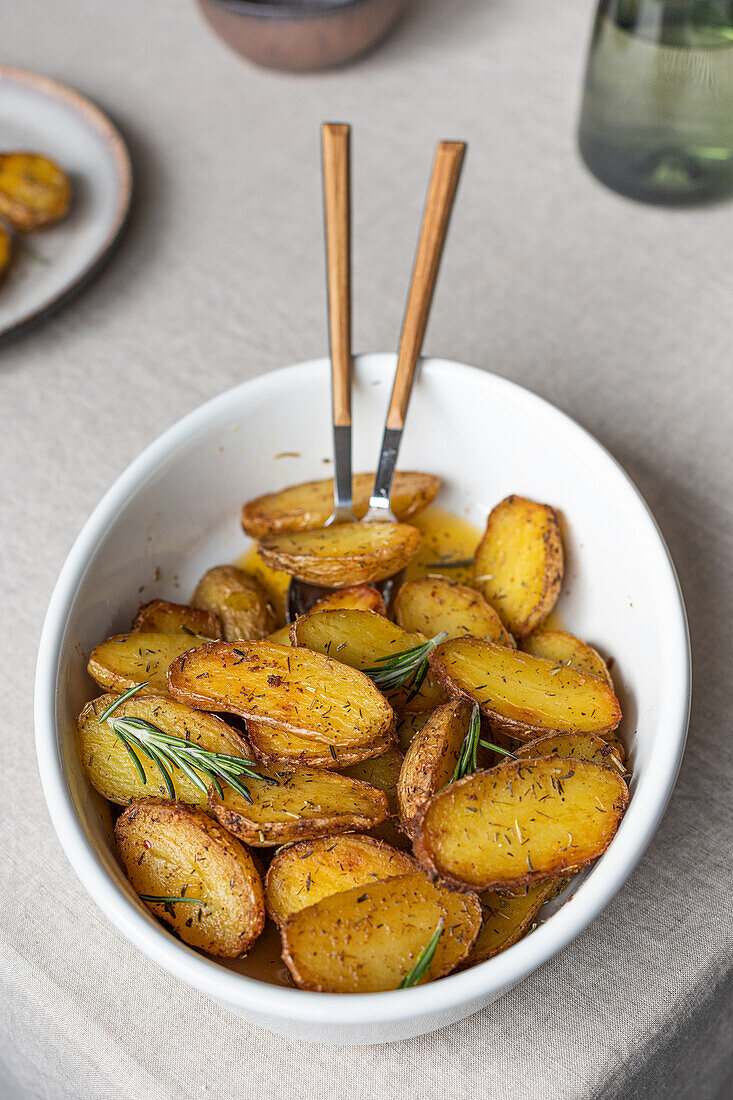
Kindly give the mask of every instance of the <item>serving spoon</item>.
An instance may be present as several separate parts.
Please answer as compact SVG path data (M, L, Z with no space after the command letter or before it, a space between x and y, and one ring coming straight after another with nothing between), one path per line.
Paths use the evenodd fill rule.
M374 484L368 510L361 522L398 522L391 508L390 497L408 405L422 346L466 146L464 142L440 142L435 154L400 338L397 363ZM287 608L288 620L292 622L311 608L316 601L335 589L307 584L292 578L288 589ZM395 575L375 584L388 604L404 572ZM339 454L336 444L336 427L334 427L335 461ZM327 522L334 522L334 513L338 512L338 505ZM336 477L333 492L338 493ZM349 468L350 464L350 431L349 427Z

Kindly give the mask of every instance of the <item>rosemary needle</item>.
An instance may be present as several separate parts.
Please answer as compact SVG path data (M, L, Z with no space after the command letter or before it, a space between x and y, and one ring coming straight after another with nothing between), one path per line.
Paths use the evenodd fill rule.
M435 930L426 944L421 951L414 965L398 985L398 989L410 988L416 985L425 975L434 957L444 926L444 920L441 916Z
M477 770L477 751L479 745L516 760L517 758L513 753L493 743L480 739L480 709L478 704L474 703L468 728L454 772L446 786L467 775Z

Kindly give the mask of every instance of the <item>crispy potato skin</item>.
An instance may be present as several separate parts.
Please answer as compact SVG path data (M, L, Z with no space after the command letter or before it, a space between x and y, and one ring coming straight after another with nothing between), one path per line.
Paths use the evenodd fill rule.
M357 585L334 591L316 602L311 609L311 613L342 608L371 611L386 617L387 611L383 597L377 589L369 585Z
M493 957L517 943L529 930L535 918L544 905L558 895L570 880L567 876L540 882L512 896L491 891L482 892L478 897L481 903L483 919L481 930L462 969L468 968Z
M1 281L9 264L12 252L12 244L10 235L0 222L0 281Z
M97 791L110 801L124 805L158 791L165 797L166 792L157 768L146 754L139 752L138 757L146 775L147 783L143 784L137 771L125 748L107 723L100 724L96 718L117 698L114 694L106 694L87 704L77 719L77 744L80 758L88 780ZM134 717L150 722L163 732L189 741L207 750L249 759L249 747L230 726L217 717L194 710L172 699L154 695L132 697L118 707L114 717ZM207 807L207 796L179 769L173 768L171 773L178 799L203 808Z
M466 699L458 697L453 699L433 712L425 725L417 734L406 752L400 773L397 788L400 819L406 831L410 832L410 824L421 805L449 782L455 770L471 718L472 706Z
M399 573L417 553L421 538L420 531L406 524L381 522L343 523L323 529L270 536L259 542L258 551L263 561L271 568L285 572L306 583L334 588L343 588L376 582Z
M497 612L515 639L525 637L544 620L554 605L560 592L564 567L563 552L557 513L550 507L513 494L500 502L489 515L485 532L476 553L474 568L474 585Z
M333 509L334 492L332 478L320 481L301 483L276 493L264 495L245 504L242 513L242 526L246 534L255 539L261 539L271 535L322 528ZM434 499L440 487L440 478L433 475L414 472L399 471L395 474L390 505L397 519L404 522L426 507ZM353 476L353 500L356 517L360 518L366 513L375 475L371 473L361 473Z
M191 633L206 639L218 640L222 638L222 626L217 616L209 611L159 599L155 599L140 606L131 626L131 632L180 633Z
M265 921L264 892L260 876L248 851L204 812L179 802L148 798L133 802L118 818L115 829L118 851L132 886L140 894L180 897L184 886L189 896L201 899L206 904L201 908L193 904L179 903L172 906L173 914L161 904L144 903L157 916L173 927L184 941L210 954L221 957L237 957L248 950L263 930Z
M247 723L248 737L254 754L264 765L276 768L295 769L302 766L334 771L341 770L385 753L393 745L393 736L391 732L363 746L337 747L300 736L280 727L268 726L250 719Z
M265 879L265 900L268 914L280 926L297 911L336 893L418 871L418 865L412 857L370 836L350 833L337 836L323 837L290 845L274 855Z
M392 729L394 712L366 675L321 654L302 649L292 649L263 640L236 643L211 643L201 647L184 659L173 661L168 674L168 686L172 695L196 709L230 713L341 748L365 745L381 741Z
M529 759L553 755L569 758L583 759L609 766L623 774L625 755L623 747L619 741L614 738L607 740L599 736L588 734L553 733L526 743L512 750L521 759Z
M275 784L253 781L247 784L252 798L251 804L227 786L221 797L212 785L209 790L209 811L225 828L239 839L254 847L271 847L297 840L312 839L323 835L366 830L384 821L389 812L386 796L374 787L338 773L302 767L293 773L260 768L260 774L276 779Z
M430 882L421 871L329 896L291 916L282 927L283 958L298 987L320 992L362 993L395 989L409 972L441 920L445 927L424 980L430 981L451 972L467 958L481 925L481 907L476 895L456 893Z
M404 629L413 632L420 632L430 638L444 630L449 638L467 635L480 638L513 648L516 644L496 612L478 591L439 575L428 575L405 583L400 587L394 602L395 621Z
M384 753L350 766L343 772L352 778L368 783L383 792L387 799L389 815L386 819L370 831L372 836L385 842L392 847L404 850L411 848L409 840L400 827L397 788L400 773L404 758L402 753L397 747L390 747Z
M608 667L602 657L592 646L566 631L554 631L536 630L522 640L522 651L550 660L557 664L564 664L576 669L599 677L605 681L612 690L614 686Z
M220 565L208 570L201 579L192 597L192 605L215 614L221 622L225 641L260 639L265 638L275 630L276 624L275 615L264 590L257 580L234 565Z
M6 217L15 228L25 232L45 228L61 220L68 212L72 195L71 183L65 172L50 158L29 152L11 152L0 155L0 214Z
M423 804L413 822L414 854L424 869L457 889L479 890L503 890L578 871L602 855L612 840L628 804L628 788L617 771L593 762L552 757L502 764L488 771L478 771L452 784Z
M477 702L494 728L523 740L529 740L549 732L587 732L605 736L615 730L621 719L620 705L612 690L597 677L526 654L474 638L460 638L446 641L437 647L430 656L430 667L436 680L452 693L465 695Z
M151 632L135 632L111 637L93 649L86 669L100 687L120 694L137 684L146 683L145 694L167 695L167 674L169 666L174 659L197 648L202 643L188 634L171 634Z

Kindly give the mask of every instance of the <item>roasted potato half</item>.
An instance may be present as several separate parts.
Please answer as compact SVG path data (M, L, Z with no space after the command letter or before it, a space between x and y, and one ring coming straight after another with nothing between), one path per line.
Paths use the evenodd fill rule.
M6 217L15 228L25 232L44 228L62 219L68 211L71 200L71 183L65 172L50 158L29 152L11 152L0 154L0 214Z
M265 896L267 911L274 921L280 926L296 912L334 894L344 892L357 887L418 871L418 865L413 858L372 837L350 833L345 835L324 837L287 846L277 853L270 864L265 880Z
M536 883L520 893L510 896L500 894L494 891L485 891L479 895L482 909L483 921L479 934L464 965L467 968L493 957L517 943L531 928L537 915L545 904L557 896L570 880L564 877Z
M396 989L413 968L421 952L440 925L443 929L431 962L423 981L430 981L451 972L467 958L481 925L481 906L475 895L457 893L431 883L421 871L332 895L291 915L282 928L283 958L299 988L322 992L365 993Z
M167 672L172 661L181 655L196 648L202 643L187 633L174 634L154 632L136 632L111 637L93 649L87 667L89 673L100 687L120 694L137 684L146 684L146 694L167 694Z
M248 739L257 758L265 764L276 768L293 769L304 766L329 770L339 770L385 753L393 743L393 738L389 733L362 746L337 747L311 738L302 737L281 727L265 725L250 719L247 723Z
M498 614L475 589L457 583L443 576L429 575L402 584L393 603L396 622L407 631L418 632L431 637L443 631L451 638L466 635L484 639L514 648L516 643L504 626Z
M10 235L1 222L0 224L0 281L1 281L9 264L12 252L12 243Z
M197 709L235 714L245 719L279 727L338 749L380 742L391 731L394 715L392 709L367 676L348 666L319 653L280 646L266 640L235 643L210 643L191 653L188 658L173 662L168 675L168 687L173 696Z
M389 815L386 819L370 831L372 836L385 842L391 846L400 849L410 849L410 842L399 826L399 813L397 793L397 786L403 761L403 753L394 747L390 747L383 753L350 766L344 770L344 774L358 780L368 783L383 792L387 800Z
M409 633L383 616L367 611L342 609L310 613L291 625L291 639L294 645L325 654L351 667L362 670L381 671L385 660L425 643L427 639L421 634ZM383 692L397 712L421 712L433 709L445 700L445 693L428 675L416 692L409 684L395 688L382 687Z
M224 638L228 641L262 639L274 631L276 624L274 613L264 590L257 580L233 565L220 565L208 570L200 580L192 597L192 606L214 613L222 623Z
M287 624L268 636L267 640L280 645L289 646L291 645L290 634L290 624Z
M586 761L552 756L501 764L491 770L476 772L440 791L421 807L413 823L414 853L424 868L459 889L499 890L577 871L601 856L613 838L628 803L628 790L617 770Z
M141 605L133 621L131 628L132 632L176 634L184 633L207 639L218 640L222 638L222 626L217 616L209 611L159 599L155 599L145 604Z
M550 732L588 732L604 736L615 730L621 718L620 704L610 687L597 677L527 654L472 637L447 640L437 647L429 657L432 673L451 693L467 695L478 703L493 727L525 740Z
M512 495L500 502L489 515L485 532L477 550L474 565L474 584L499 615L513 636L519 638L526 636L544 620L554 605L559 594L563 575L563 553L557 514L550 506Z
M262 781L247 780L251 803L226 785L221 796L212 785L209 791L209 812L230 832L245 843L255 847L277 846L291 841L344 832L367 830L387 818L388 807L385 795L374 787L338 773L303 767L294 773L261 768Z
M317 601L310 610L316 612L343 608L376 612L382 615L386 615L386 607L382 594L375 588L369 585L356 585L347 588L336 590Z
M166 789L155 763L141 751L137 755L147 780L143 782L127 750L107 722L100 723L97 718L115 701L116 695L106 694L87 704L77 720L77 740L79 755L87 777L94 788L107 799L117 804L126 805L134 800L159 793L166 797ZM164 733L193 743L208 751L249 759L249 747L230 726L215 716L194 710L172 699L154 696L132 696L114 711L114 718L136 718L149 722ZM169 771L179 800L206 808L208 796L179 769L171 767ZM201 775L202 781L208 785L208 777Z
M613 682L608 668L602 657L592 646L566 631L536 630L522 640L522 650L533 655L600 677L613 689Z
M323 526L333 510L334 492L332 478L320 481L308 482L289 487L276 493L267 494L245 504L242 513L242 525L245 532L254 539L291 532L312 530ZM440 487L440 479L433 475L415 472L397 472L394 479L390 506L397 519L404 522L426 507L434 499ZM353 476L353 503L356 516L360 518L366 513L375 475L371 473L361 473Z
M400 773L397 789L400 821L409 833L410 823L420 806L430 797L449 783L455 771L470 722L473 706L466 698L456 697L434 711L422 729L417 734L406 752Z
M368 523L342 523L317 530L270 536L259 542L258 551L264 562L271 568L285 572L304 582L335 588L342 588L380 581L400 572L416 554L422 537L416 528L404 524L377 521Z
M529 759L552 755L568 758L578 758L604 764L624 773L625 752L620 742L615 737L608 740L596 735L581 733L552 733L526 743L512 750L519 759Z
M247 951L261 933L265 922L264 893L262 882L251 856L244 847L202 811L182 803L151 798L133 802L117 819L115 830L118 851L132 886L151 911L171 926L185 942L209 954L224 957L236 957Z

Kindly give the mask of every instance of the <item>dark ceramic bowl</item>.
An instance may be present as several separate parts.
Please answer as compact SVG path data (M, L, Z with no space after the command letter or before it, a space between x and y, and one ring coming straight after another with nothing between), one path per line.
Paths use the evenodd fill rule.
M379 41L394 24L410 0L196 0L204 16L221 39L243 56L263 66L292 71L311 71L341 65L364 53Z

